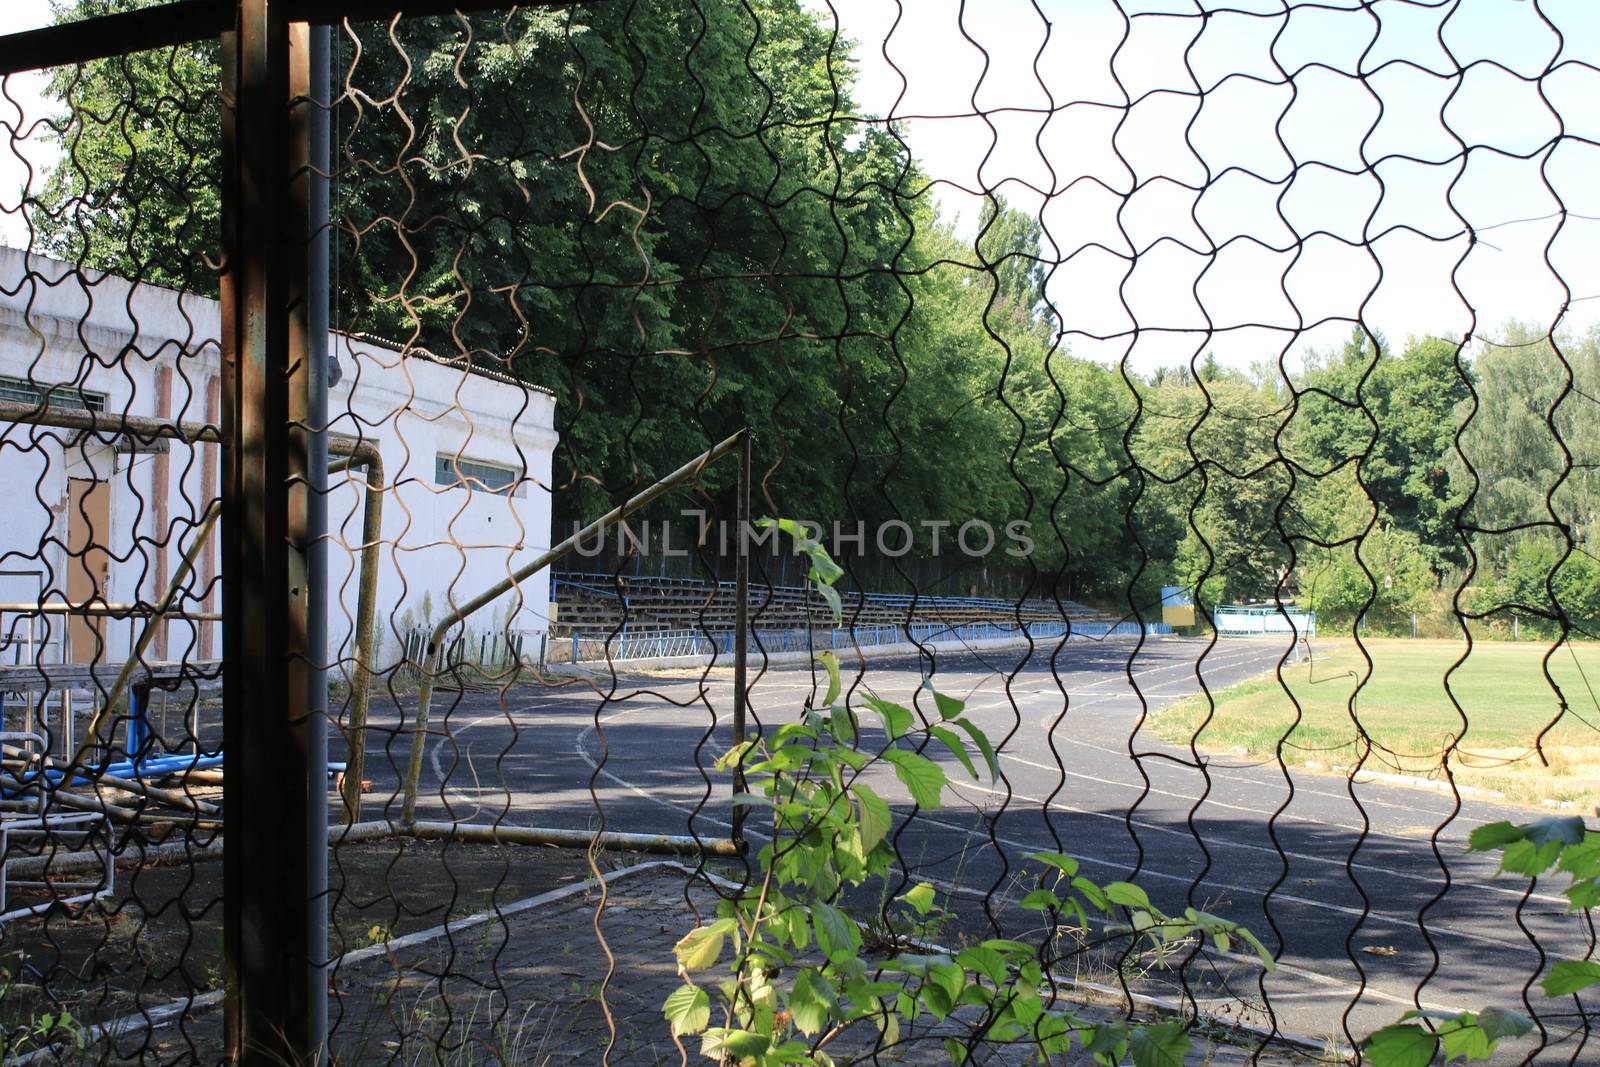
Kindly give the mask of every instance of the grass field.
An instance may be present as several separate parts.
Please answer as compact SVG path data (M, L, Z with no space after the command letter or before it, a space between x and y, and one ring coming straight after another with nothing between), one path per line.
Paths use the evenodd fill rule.
M1185 745L1199 732L1196 744L1203 751L1271 756L1281 741L1287 763L1344 772L1361 757L1363 731L1372 744L1362 769L1443 779L1444 751L1455 740L1449 763L1459 784L1497 792L1516 802L1564 801L1591 808L1600 794L1600 643L1563 647L1550 659L1549 670L1571 709L1543 740L1544 766L1533 748L1538 735L1560 712L1559 700L1544 674L1542 662L1549 646L1530 643L1478 643L1445 685L1445 674L1466 648L1460 642L1387 640L1364 641L1371 666L1353 641L1312 641L1312 662L1283 668L1283 685L1270 673L1214 693L1216 706L1208 723L1204 697L1188 697L1158 715L1155 728L1167 740Z

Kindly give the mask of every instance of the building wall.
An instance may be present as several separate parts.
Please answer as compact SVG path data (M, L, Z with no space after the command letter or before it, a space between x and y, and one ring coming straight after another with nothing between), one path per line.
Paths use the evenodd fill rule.
M330 432L376 442L386 467L377 610L380 668L402 654L405 629L439 619L447 604L468 599L550 545L550 476L555 443L554 400L548 392L402 352L382 342L331 334L330 345L344 372L329 394ZM0 248L0 377L43 385L65 383L103 396L107 422L122 414L158 416L180 422L215 423L219 416L219 308L214 300L107 276L80 273L63 263ZM111 603L156 602L168 587L220 481L219 446L171 444L166 454L118 452L117 436L0 422L0 602L66 599L70 559L66 550L73 522L68 479L81 476L110 482L110 529L92 535L112 556L101 597ZM362 530L363 471L329 476L329 663L352 656ZM548 627L548 576L540 573L468 622L469 633L516 631L535 636ZM220 628L212 623L168 622L147 659L192 659L220 657ZM225 515L183 589L183 606L195 610L224 610L217 549L228 529ZM517 489L508 495L469 484L436 485L439 455L515 471ZM116 619L103 624L101 660L125 659L138 623ZM56 618L35 621L34 639L49 644L46 662L61 658L65 626ZM15 614L3 613L0 629L21 638ZM0 656L10 663L16 650L0 645ZM71 658L91 659L80 647Z

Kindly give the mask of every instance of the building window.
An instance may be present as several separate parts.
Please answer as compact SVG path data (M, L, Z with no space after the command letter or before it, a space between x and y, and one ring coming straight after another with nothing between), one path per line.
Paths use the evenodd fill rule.
M0 376L0 400L37 408L48 394L49 406L57 408L103 412L105 407L106 394L85 390L76 385L66 384L49 385L11 376Z
M472 490L519 497L524 496L523 480L515 469L460 457L452 453L437 454L435 480L437 485L451 487L466 487Z

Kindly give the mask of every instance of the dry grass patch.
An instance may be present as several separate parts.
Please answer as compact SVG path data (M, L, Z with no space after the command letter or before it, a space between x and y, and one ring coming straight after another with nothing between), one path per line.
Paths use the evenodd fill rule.
M1600 644L1588 643L1558 647L1529 643L1478 643L1468 652L1465 642L1373 639L1358 647L1354 641L1312 641L1312 661L1282 668L1280 681L1272 672L1216 692L1214 709L1199 695L1181 701L1157 715L1156 728L1165 740L1187 745L1192 739L1202 751L1230 751L1269 756L1281 746L1286 762L1346 771L1366 755L1362 769L1444 780L1446 751L1457 784L1500 793L1508 800L1531 804L1550 802L1592 807L1600 794Z

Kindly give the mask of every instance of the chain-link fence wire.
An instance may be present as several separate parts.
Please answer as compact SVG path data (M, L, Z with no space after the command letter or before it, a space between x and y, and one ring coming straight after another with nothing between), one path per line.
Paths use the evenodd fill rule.
M5 848L0 930L6 1056L73 1047L96 1022L143 1013L164 1018L181 1045L186 1008L202 1003L220 981L220 866L200 861L221 842L220 579L216 549L227 528L217 511L220 453L216 289L217 93L214 46L149 52L7 80L3 93L6 184L0 294L5 320L0 372L0 468L6 503L0 543L0 688L5 730L0 826ZM152 1051L143 1030L117 1040L116 1053L136 1057ZM170 224L158 236L144 225L158 203Z
M816 667L768 635L843 644L849 700L874 692L938 718L922 680L963 698L999 748L997 779L956 780L957 804L921 811L891 775L871 780L894 805L896 866L888 884L840 902L870 930L896 930L899 894L925 880L939 889L944 943L1000 934L1037 944L1055 997L1120 993L1129 1013L1167 1004L1270 1062L1296 1043L1345 1046L1407 1009L1521 1005L1539 1024L1516 1057L1580 1064L1589 1050L1589 1002L1545 1000L1534 985L1554 959L1591 956L1594 930L1549 889L1502 878L1462 850L1472 825L1594 800L1596 575L1590 542L1596 360L1591 173L1600 29L1580 3L1107 3L1060 6L587 4L335 27L330 436L345 443L329 477L329 673L334 680L329 911L331 1048L341 1059L681 1061L660 1015L676 939L749 881L748 863L708 855L637 872L646 842L593 834L686 835L711 848L731 835L730 776L714 764L732 742L736 464L724 462L562 562L591 573L553 588L545 571L452 626L450 614L589 521L745 427L754 431L755 513L812 521L845 570L845 617L835 627L786 546L753 555L751 731L771 731L818 697ZM39 575L16 602L172 604L134 673L153 680L149 758L182 757L143 787L106 771L116 743L82 755L91 780L49 793L50 805L114 804L112 820L59 846L127 857L103 900L6 920L8 1028L38 1045L47 1012L90 1025L121 1019L117 1056L211 1060L220 1055L220 866L195 860L217 837L218 649L219 580L210 550L183 566L216 498L216 411L219 172L216 48L204 43L56 71L43 98L7 87L11 154L38 174L14 210L5 386L34 411L123 422L107 433L18 420L4 433L17 520L0 569ZM7 613L7 729L28 706L44 740L8 753L8 806L25 816L31 745L68 758L101 707L127 736L115 678L145 622L34 610ZM1027 852L1079 855L1094 878L1133 877L1160 903L1218 912L1260 931L1279 969L1197 944L1166 960L1097 947L1097 932L1041 927ZM1209 618L1229 603L1318 613L1314 638L1217 639ZM630 662L646 636L687 630L716 654ZM908 1055L870 1027L830 1047L842 1059ZM976 641L971 626L1068 622L1061 636ZM181 426L165 452L138 452L126 415ZM53 666L99 660L76 690ZM84 890L13 890L25 906ZM446 626L438 659L413 634ZM887 627L902 649L868 646Z

